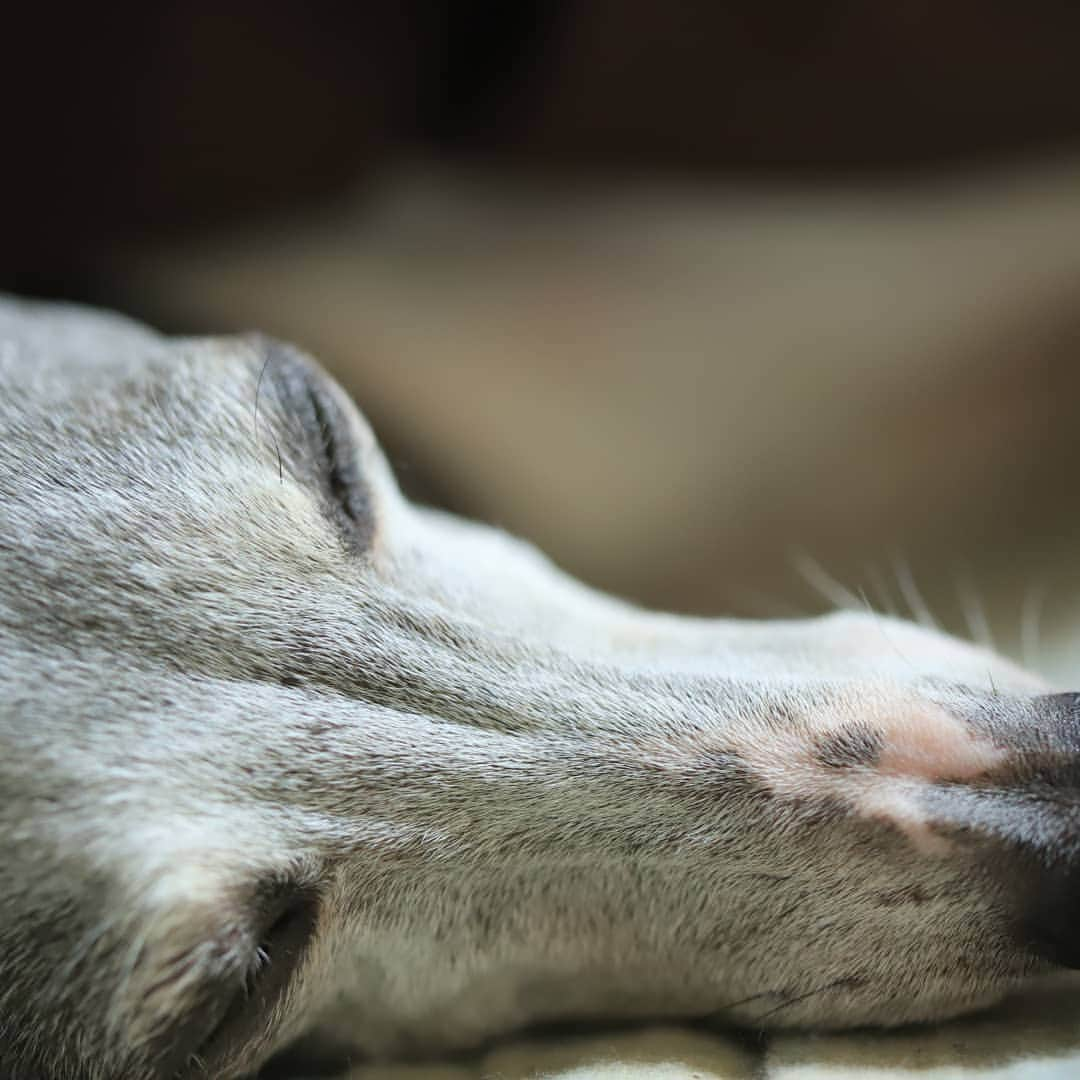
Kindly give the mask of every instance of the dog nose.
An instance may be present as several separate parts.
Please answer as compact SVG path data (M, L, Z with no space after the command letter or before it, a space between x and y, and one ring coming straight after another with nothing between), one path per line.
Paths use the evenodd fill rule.
M1074 748L1080 750L1080 692L1067 692L1040 696L1035 698L1033 702L1036 714L1036 722Z
M975 852L985 879L1002 897L1017 944L1028 954L1062 967L1080 970L1080 693L1061 693L992 701L987 711L994 714L996 726L980 729L991 731L995 749L986 772L957 780L950 777L929 786L919 798L931 822L954 842L952 853Z
M1080 693L1068 692L1041 696L1034 699L1036 731L1053 746L1052 756L1041 763L1037 783L1043 790L1039 794L1046 816L1039 815L1041 828L1030 830L1036 834L1030 847L1041 854L1030 873L1031 898L1025 923L1025 930L1029 944L1039 956L1057 965L1080 970L1080 843L1080 801L1077 797L1080 784Z
M1046 711L1056 714L1075 715L1080 714L1080 692L1064 692L1037 696L1032 700L1039 711Z
M1080 970L1080 869L1074 867L1058 871L1045 872L1036 885L1034 900L1026 922L1025 929L1029 945L1040 957L1062 967Z

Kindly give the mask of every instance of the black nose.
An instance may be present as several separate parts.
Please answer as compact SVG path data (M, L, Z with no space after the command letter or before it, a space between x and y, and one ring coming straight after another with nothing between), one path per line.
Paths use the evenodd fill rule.
M1025 929L1028 943L1039 956L1055 964L1072 969L1080 968L1080 870L1073 869L1060 872L1049 872L1037 885L1034 899L1030 907Z
M1037 869L1034 876L1034 885L1025 923L1026 943L1041 957L1064 968L1080 968L1080 866L1075 863L1067 867Z
M1039 769L1038 786L1045 788L1036 804L1042 810L1037 816L1042 827L1033 829L1031 848L1053 858L1051 865L1037 865L1024 875L1031 891L1025 930L1028 943L1042 957L1063 967L1080 969L1080 843L1080 812L1080 693L1070 692L1035 697L1035 723L1041 735L1056 744L1056 753Z
M1061 738L1067 745L1080 746L1080 692L1066 692L1035 697L1032 702L1035 708L1036 723Z
M1036 705L1053 710L1060 710L1067 713L1074 713L1080 710L1080 692L1065 692L1037 696L1033 699Z

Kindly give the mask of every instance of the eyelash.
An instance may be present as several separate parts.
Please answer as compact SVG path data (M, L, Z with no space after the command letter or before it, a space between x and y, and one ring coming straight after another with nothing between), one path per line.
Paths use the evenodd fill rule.
M335 523L350 554L361 555L370 547L373 525L369 494L360 469L357 449L351 437L349 418L336 400L329 378L303 356L286 346L273 342L267 342L264 370L266 380L273 385L284 420L293 434L299 452L293 462L300 478L320 490L326 514Z

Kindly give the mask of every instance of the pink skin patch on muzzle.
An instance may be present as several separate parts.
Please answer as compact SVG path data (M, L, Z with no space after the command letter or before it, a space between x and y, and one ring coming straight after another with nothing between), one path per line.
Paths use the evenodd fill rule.
M950 849L949 841L934 832L921 806L920 792L933 784L970 782L1002 765L1007 753L971 729L968 724L936 704L911 699L899 701L892 695L830 710L824 710L780 724L759 725L736 738L733 750L778 797L798 800L816 796L840 799L861 816L886 823L902 832L922 854L945 855ZM822 751L823 745L861 745L873 748L862 760L833 759Z

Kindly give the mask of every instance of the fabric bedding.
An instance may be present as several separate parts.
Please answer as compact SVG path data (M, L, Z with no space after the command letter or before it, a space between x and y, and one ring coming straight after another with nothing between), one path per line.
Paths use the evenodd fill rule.
M1080 979L1070 979L1012 1001L984 1014L936 1025L886 1032L827 1035L777 1035L761 1042L688 1028L660 1027L632 1031L545 1039L533 1037L502 1045L467 1063L381 1066L361 1066L349 1074L349 1080L691 1080L963 1080L980 1076L994 1080L1080 1080Z

